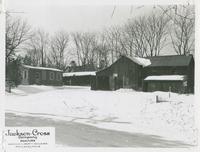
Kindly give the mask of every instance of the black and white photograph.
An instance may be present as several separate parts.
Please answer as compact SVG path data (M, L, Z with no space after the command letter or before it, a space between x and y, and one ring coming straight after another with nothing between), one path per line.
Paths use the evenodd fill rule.
M124 5L69 5L66 1L48 0L6 0L5 15L5 79L5 127L55 127L55 146L59 148L80 147L100 147L113 148L117 147L130 148L195 148L198 144L197 136L198 132L195 116L195 63L196 59L195 44L195 7L194 3L159 5L161 4L141 5L136 4Z

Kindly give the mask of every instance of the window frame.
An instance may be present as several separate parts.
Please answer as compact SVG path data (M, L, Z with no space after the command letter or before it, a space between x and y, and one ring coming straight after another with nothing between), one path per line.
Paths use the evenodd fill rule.
M61 79L61 73L57 73L56 76L56 78L59 82Z
M55 78L55 73L54 72L50 72L49 80L50 78L50 80L54 80Z

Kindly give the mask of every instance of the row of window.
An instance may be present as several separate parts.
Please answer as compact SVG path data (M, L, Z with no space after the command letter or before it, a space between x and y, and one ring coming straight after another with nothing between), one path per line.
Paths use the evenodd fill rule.
M59 73L50 72L49 75L49 79L52 80L61 80L62 78L61 79L61 74ZM25 70L23 72L23 79L25 79L25 81L28 77L28 72L29 71ZM38 72L35 73L35 78L38 79L40 79L40 73ZM45 81L46 77L46 72L45 75L44 75L43 75L45 73L42 73L43 77L42 75L42 77Z
M52 80L61 80L62 78L61 79L61 74L59 73L50 72L49 75L49 79ZM40 73L38 72L35 73L35 78L38 79L40 79Z
M57 74L56 73L52 72L50 72L50 80L55 80L53 79L61 80L61 75L62 74L58 73ZM56 77L55 78L55 74L56 74Z

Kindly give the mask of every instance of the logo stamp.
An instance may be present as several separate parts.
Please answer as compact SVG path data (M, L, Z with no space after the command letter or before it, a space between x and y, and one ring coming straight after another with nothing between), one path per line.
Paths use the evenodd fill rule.
M54 148L55 144L55 128L51 127L6 127L4 131L4 147L7 151L12 150L29 149L45 149Z

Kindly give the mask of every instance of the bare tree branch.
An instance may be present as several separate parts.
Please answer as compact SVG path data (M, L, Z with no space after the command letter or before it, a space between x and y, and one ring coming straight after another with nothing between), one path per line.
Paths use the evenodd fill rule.
M25 42L30 39L31 33L31 29L27 22L22 20L23 19L17 18L13 19L10 15L6 17L6 62L9 62L9 58L16 54L16 53Z

